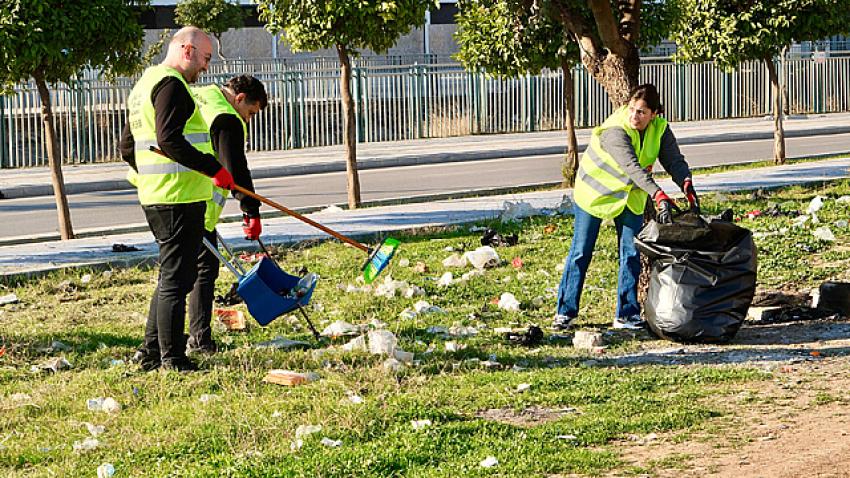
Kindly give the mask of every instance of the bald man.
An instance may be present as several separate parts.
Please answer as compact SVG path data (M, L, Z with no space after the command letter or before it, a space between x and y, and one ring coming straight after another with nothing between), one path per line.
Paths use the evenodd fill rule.
M165 369L183 372L196 370L198 366L186 356L186 339L184 333L187 297L197 277L197 258L204 231L205 202L212 197L213 185L226 189L233 189L233 177L211 154L205 153L197 146L209 142L208 130L189 88L207 68L212 54L212 44L207 34L195 27L185 27L177 32L170 41L164 62L146 69L128 97L129 122L124 129L119 147L123 159L133 168L129 175L137 187L138 196L150 228L158 244L160 266L157 286L151 301L145 332L144 343L133 358L144 370ZM151 147L157 147L163 154L152 151Z

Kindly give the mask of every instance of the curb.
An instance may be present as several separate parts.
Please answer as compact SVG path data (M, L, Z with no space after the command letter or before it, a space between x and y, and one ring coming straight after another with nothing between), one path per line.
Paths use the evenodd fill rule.
M565 146L532 147L521 149L495 149L461 152L445 152L416 155L403 155L385 158L358 158L357 164L358 170L365 170L398 167L519 157L564 154ZM340 172L346 171L346 164L344 160L317 164L287 165L252 169L252 177L256 179ZM773 138L773 131L756 132L704 134L688 137L678 138L679 145L761 140ZM66 194L73 194L132 189L131 185L123 178L97 181L70 183L65 184ZM52 184L41 184L9 187L0 191L1 199L11 199L53 195ZM821 127L813 130L791 130L785 132L785 138L807 137L850 133L850 126ZM579 153L583 152L587 145L579 144Z

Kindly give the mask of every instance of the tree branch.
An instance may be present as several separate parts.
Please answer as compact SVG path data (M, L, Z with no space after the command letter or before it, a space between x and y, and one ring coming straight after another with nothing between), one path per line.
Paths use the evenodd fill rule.
M620 32L622 38L633 45L637 45L639 38L641 22L641 18L640 14L642 6L642 0L618 0L618 7L621 13Z
M580 13L563 1L553 2L557 10L560 21L579 45L582 56L589 56L593 57L597 56L601 48L600 40L594 35L593 30L590 26L586 24Z
M604 46L614 54L620 57L624 57L628 55L629 51L627 44L620 35L619 29L609 2L608 0L588 0L588 4L592 12L601 39Z

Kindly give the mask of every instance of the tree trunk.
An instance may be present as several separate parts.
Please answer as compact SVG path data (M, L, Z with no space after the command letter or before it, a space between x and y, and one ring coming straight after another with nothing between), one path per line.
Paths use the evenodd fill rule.
M69 209L61 166L58 142L55 131L51 102L47 85L42 74L36 72L34 76L42 105L42 118L45 134L45 139L53 189L57 208L60 236L62 240L74 239Z
M638 50L633 47L627 56L621 57L608 52L598 56L582 55L582 62L588 71L605 90L613 107L617 108L627 103L630 93L639 83L639 71L640 61Z
M575 115L574 84L572 72L572 64L568 61L562 59L561 64L563 74L564 114L564 118L567 134L567 145L562 172L564 180L563 187L573 187L578 166L578 149L575 130Z
M346 152L348 205L353 210L360 205L361 201L360 187L356 159L356 131L354 103L351 93L351 85L352 71L350 58L345 45L337 44L337 51L341 65L341 87L344 124L343 137Z
M772 58L765 58L763 60L768 70L771 86L773 103L772 107L774 119L774 164L784 164L786 158L783 122L782 93L780 88L777 70Z

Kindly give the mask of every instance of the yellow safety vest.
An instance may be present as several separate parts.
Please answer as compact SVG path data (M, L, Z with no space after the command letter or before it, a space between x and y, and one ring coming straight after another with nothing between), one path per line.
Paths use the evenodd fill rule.
M176 69L161 65L156 65L147 69L131 91L127 101L129 112L130 129L135 142L135 159L138 172L131 170L126 178L137 187L139 199L142 205L191 203L210 200L212 193L212 181L208 176L184 166L160 154L150 151L150 146L158 146L156 135L155 109L151 99L153 88L168 75L179 79L189 91L188 83ZM200 143L209 142L208 130L196 105L193 113L184 127L183 134L187 141L197 148Z
M239 119L243 129L243 137L247 138L247 126L243 119L228 101L217 84L200 87L194 87L192 90L204 121L210 128L218 116L224 114L233 114ZM217 224L229 193L228 190L213 186L212 198L207 203L205 221L205 227L207 231L213 231ZM218 154L214 151L211 140L197 145L201 150L215 155L218 160Z
M623 106L606 119L604 123L593 130L590 143L580 161L574 189L574 199L577 205L589 214L602 219L612 219L618 216L627 206L633 213L641 215L644 211L648 194L633 183L614 158L602 148L600 137L604 131L611 128L621 128L628 134L641 167L645 169L656 162L661 145L661 138L668 125L667 120L658 116L651 121L644 133L643 141L641 144L640 133L629 126L627 106Z

